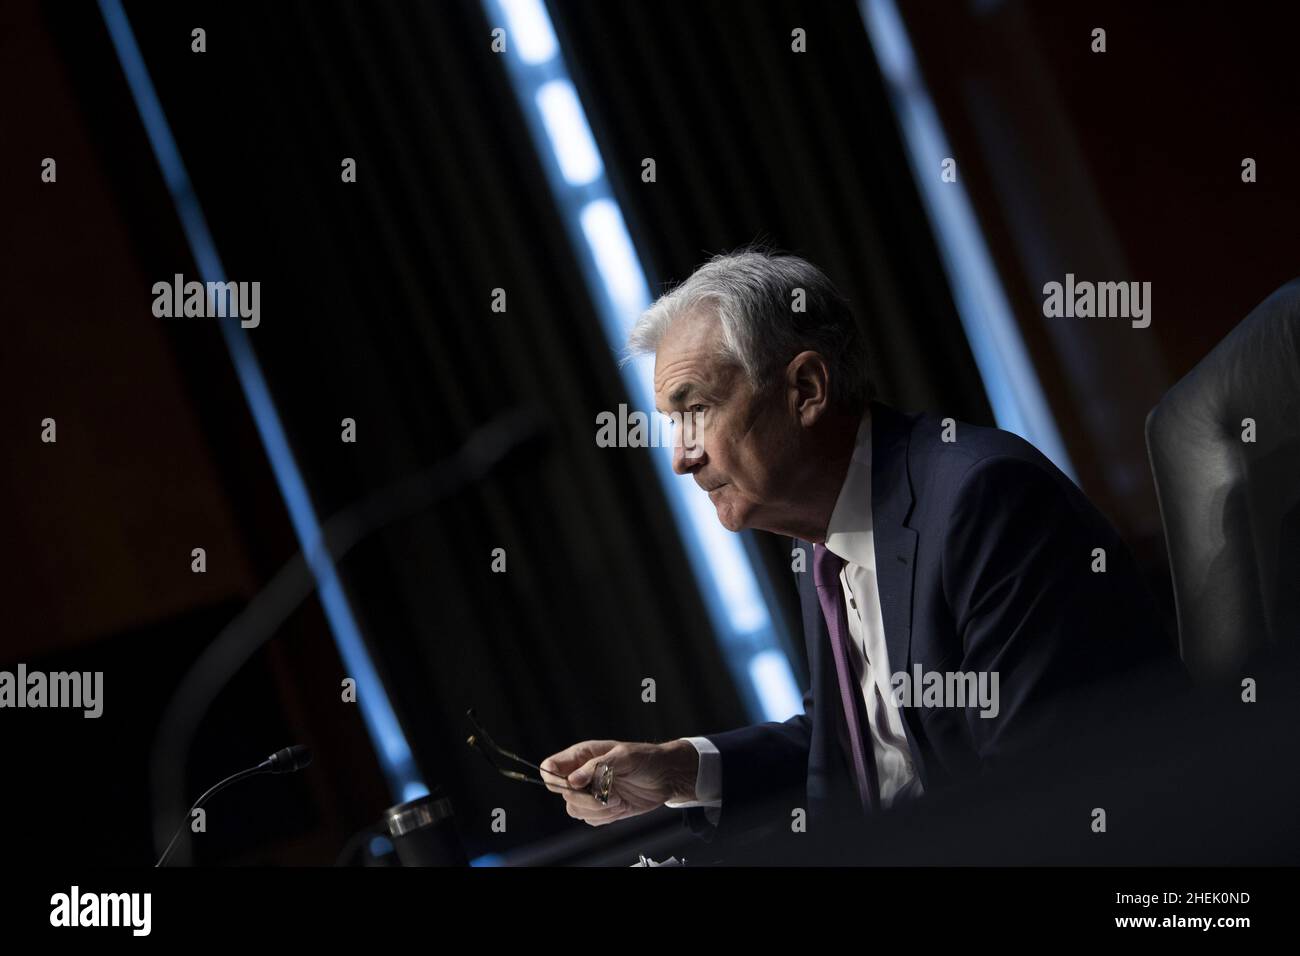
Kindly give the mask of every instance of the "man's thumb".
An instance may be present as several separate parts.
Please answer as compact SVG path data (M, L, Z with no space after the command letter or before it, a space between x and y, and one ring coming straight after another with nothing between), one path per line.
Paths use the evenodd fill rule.
M587 786L593 778L596 766L605 759L606 755L602 755L593 758L572 773L569 777L569 782L572 786L581 788Z

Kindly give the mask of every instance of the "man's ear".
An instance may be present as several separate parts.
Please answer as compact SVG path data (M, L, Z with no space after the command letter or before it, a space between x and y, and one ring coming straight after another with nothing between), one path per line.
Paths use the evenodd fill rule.
M815 351L804 351L795 356L787 366L785 379L792 409L804 427L813 425L829 409L829 370L823 357Z

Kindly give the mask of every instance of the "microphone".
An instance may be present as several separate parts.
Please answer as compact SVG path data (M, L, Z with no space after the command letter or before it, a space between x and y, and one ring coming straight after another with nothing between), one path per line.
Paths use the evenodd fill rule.
M302 745L295 745L282 749L273 754L258 766L259 771L264 768L275 774L295 772L304 769L310 765L312 757L310 749Z
M155 866L157 868L162 867L174 848L177 841L183 832L188 818L212 796L236 782L264 773L282 774L296 772L309 766L311 762L311 750L304 745L294 745L279 750L255 767L243 770L224 779L202 794L190 808Z

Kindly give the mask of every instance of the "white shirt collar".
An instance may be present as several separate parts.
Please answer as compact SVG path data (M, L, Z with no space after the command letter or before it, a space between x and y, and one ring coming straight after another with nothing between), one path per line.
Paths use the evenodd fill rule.
M864 414L858 428L853 454L828 525L824 547L851 564L875 569L874 541L872 531L871 435L871 419L869 408Z

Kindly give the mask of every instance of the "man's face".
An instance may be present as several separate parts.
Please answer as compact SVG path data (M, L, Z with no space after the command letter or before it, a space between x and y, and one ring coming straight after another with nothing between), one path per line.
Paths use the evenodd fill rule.
M756 395L739 369L716 359L721 329L716 319L706 312L692 312L677 318L663 335L656 353L654 383L656 407L665 414L682 413L685 420L674 437L673 469L679 475L691 474L708 495L723 526L734 532L750 527L769 528L780 526L782 491L790 484L787 477L794 446L794 422L784 406L781 388L764 396Z

